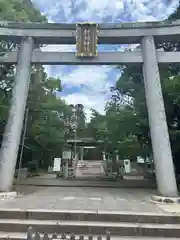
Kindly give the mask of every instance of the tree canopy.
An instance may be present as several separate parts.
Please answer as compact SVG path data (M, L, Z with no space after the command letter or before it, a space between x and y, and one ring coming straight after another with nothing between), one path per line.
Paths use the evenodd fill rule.
M105 115L101 116L97 112L93 117L89 126L90 129L95 126L96 131L91 131L95 138L103 138L105 133L107 138L111 141L113 146L112 148L117 150L122 158L126 158L127 157L135 160L137 156L152 157L152 148L151 144L150 133L145 95L142 72L141 66L137 67L133 66L118 66L120 75L120 77L116 83L112 88L112 97L106 104ZM171 64L167 66L159 66L161 79L162 88L169 131L173 157L177 173L180 173L180 164L179 160L180 156L180 149L179 145L180 135L180 68ZM162 48L166 51L180 51L180 42L174 43L168 42L170 43L163 43L158 45L157 48ZM180 7L178 7L176 11L168 19L180 19Z
M57 91L62 91L61 80L57 78L49 77L42 65L33 65L32 67L30 87L27 102L25 117L26 120L26 114L28 114L27 119L27 126L23 156L23 164L27 164L34 159L39 167L46 168L51 164L53 157L60 156L65 142L65 139L73 134L70 128L71 126L72 108L62 99L56 96ZM4 20L24 22L47 22L46 17L40 13L40 11L32 4L30 0L0 0L0 11L1 19ZM12 90L14 82L15 65L8 66L2 65L0 67L0 106L1 140L2 140L5 125L7 121ZM0 41L0 50L1 54L10 51L17 46L13 43L9 42ZM83 105L79 105L78 109L79 115L79 121L83 122L84 112Z

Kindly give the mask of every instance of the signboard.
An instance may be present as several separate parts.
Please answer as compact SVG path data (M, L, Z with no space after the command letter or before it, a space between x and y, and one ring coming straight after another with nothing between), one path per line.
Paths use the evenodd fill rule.
M125 159L124 162L124 167L125 173L130 173L131 171L131 163L129 159Z
M97 55L97 24L93 23L78 23L76 26L76 51L77 49L76 56L79 57L96 57Z
M61 168L61 158L54 158L54 162L53 171L56 172L60 172Z

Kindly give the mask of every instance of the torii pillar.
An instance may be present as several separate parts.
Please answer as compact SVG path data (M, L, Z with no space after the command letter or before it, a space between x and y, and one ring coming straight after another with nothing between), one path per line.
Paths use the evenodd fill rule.
M23 125L23 121L24 117L27 98L29 89L31 70L31 62L33 50L33 39L30 37L26 37L22 39L19 50L17 63L16 74L13 88L12 93L11 106L9 112L9 116L5 130L1 149L0 154L0 191L4 191L6 192L11 191L12 186L14 178L15 169L19 147Z
M158 191L160 195L170 197L177 197L178 195L177 186L176 182L173 162L170 143L167 123L162 92L161 86L160 77L156 55L156 50L153 36L145 36L142 40L143 61L144 61L143 69L144 81L146 97L148 113L150 129L152 145L154 158L156 175Z

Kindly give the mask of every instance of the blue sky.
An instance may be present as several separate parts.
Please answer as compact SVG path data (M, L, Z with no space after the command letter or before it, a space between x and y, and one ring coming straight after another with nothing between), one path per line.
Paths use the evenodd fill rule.
M179 0L48 0L33 0L34 4L41 10L41 12L47 16L50 22L61 23L61 22L68 23L84 22L85 21L101 23L110 23L130 21L153 21L162 20L168 17L176 8L178 4ZM103 114L104 109L104 105L111 95L109 89L116 81L120 75L120 72L115 69L111 66L47 66L46 70L50 76L58 77L61 79L63 87L63 93L59 94L70 104L76 104L80 103L84 105L87 117L88 120L90 116L90 109L93 108ZM43 48L43 51L75 51L75 46L69 45L50 45ZM119 45L107 46L99 46L99 51L122 51L124 47Z

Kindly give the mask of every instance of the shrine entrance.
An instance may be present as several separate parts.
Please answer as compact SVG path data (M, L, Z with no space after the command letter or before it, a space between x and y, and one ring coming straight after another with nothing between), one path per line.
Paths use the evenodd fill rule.
M103 152L101 144L102 146L103 141L97 141L90 138L82 138L78 139L71 139L67 140L67 143L70 147L72 151L72 152L76 152L77 156L78 154L78 159L83 160L93 161L94 160L103 160Z
M87 23L83 24L59 24L45 23L41 24L31 23L0 22L0 40L13 42L19 45L18 51L14 51L0 54L0 64L17 64L16 74L12 94L12 103L1 149L0 182L0 191L10 191L13 183L18 151L23 124L25 110L30 81L30 64L59 65L128 65L137 64L142 66L142 72L143 76L149 120L157 183L158 191L162 196L174 197L178 195L173 163L170 143L162 93L158 64L166 64L173 63L179 64L180 58L180 52L166 52L156 49L157 43L174 42L178 42L180 35L180 21L175 21L149 22L113 24L99 24L101 25ZM116 52L97 52L97 44L138 44L139 46L136 50L132 51ZM76 44L77 52L42 52L39 47L44 44Z
M74 177L76 178L93 179L93 178L97 179L104 178L105 176L104 166L103 161L103 156L104 152L102 150L101 143L102 145L103 141L96 141L90 138L83 138L79 139L71 139L67 140L67 142L70 147L71 151L76 153L76 164L74 168Z

